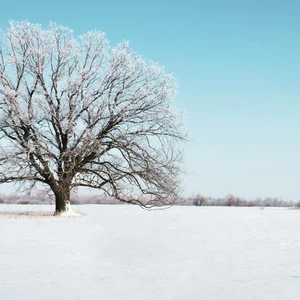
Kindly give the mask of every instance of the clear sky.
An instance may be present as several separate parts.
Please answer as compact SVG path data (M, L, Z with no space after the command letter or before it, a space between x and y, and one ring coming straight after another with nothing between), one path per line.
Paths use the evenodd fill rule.
M300 2L287 0L215 1L188 0L182 1L171 0L133 1L128 0L100 1L95 0L75 1L53 0L49 1L19 0L1 1L1 11L0 28L7 28L9 20L27 20L45 25L51 20L71 28L79 35L91 29L97 29L105 32L113 45L124 39L129 40L132 48L146 58L156 61L176 76L179 84L179 93L176 99L176 106L186 110L186 119L193 142L188 144L186 151L186 169L188 173L185 180L186 194L201 193L208 196L221 197L231 193L247 198L271 196L282 197L287 200L300 200Z

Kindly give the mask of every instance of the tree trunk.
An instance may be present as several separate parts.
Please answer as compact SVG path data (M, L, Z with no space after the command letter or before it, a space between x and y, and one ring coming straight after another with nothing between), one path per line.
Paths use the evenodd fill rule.
M69 213L67 212L71 211L70 206L70 186L69 186L65 184L61 184L57 190L57 191L54 192L55 198L55 211L54 215L60 215L64 213Z

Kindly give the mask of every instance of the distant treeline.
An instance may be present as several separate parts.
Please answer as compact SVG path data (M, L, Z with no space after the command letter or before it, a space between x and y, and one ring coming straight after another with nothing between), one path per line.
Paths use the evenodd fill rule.
M49 204L53 205L55 201L53 196L49 195L42 191L38 191L30 194L26 194L4 195L0 195L0 204L21 204L26 205L26 204L30 205L32 204L36 205L43 204ZM123 204L123 203L111 197L103 195L98 196L96 195L82 195L72 194L71 197L71 204L75 205L80 204Z
M288 201L278 197L268 197L262 198L258 197L254 199L249 200L232 194L228 194L225 198L219 198L207 197L200 194L196 194L198 195L189 198L182 202L183 205L206 206L232 206L241 207L239 206L248 207L283 207L300 206L300 202Z
M218 198L208 197L199 194L186 198L182 198L176 202L176 205L183 206L219 206L250 207L290 207L295 206L300 207L300 202L289 201L276 197L268 197L262 198L258 197L254 199L250 200L230 194L223 198ZM43 191L36 191L28 195L29 194L5 195L0 195L0 204L54 204L54 198ZM71 197L71 204L125 204L111 197L103 195L94 195L96 194L89 195L85 194L83 195L73 194Z

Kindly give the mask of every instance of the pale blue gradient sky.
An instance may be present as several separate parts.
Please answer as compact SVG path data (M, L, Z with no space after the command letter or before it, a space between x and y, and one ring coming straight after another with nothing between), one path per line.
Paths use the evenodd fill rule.
M213 1L189 0L172 2L163 0L144 1L98 1L94 0L76 1L31 1L11 0L1 2L1 16L0 25L2 29L8 27L8 20L27 20L45 25L51 20L74 29L76 36L94 28L105 32L113 45L124 39L129 40L132 48L146 58L151 59L166 67L166 71L174 73L179 83L179 93L176 99L176 106L186 110L186 119L194 142L188 145L186 151L186 168L189 173L186 178L186 194L197 193L218 197L231 193L248 198L259 196L278 196L288 200L300 200L300 20L300 1L275 1L263 0L241 1Z

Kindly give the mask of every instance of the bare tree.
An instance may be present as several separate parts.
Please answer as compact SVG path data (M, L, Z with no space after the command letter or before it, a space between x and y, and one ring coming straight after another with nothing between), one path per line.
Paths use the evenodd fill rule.
M194 200L194 205L197 206L204 206L206 204L207 200L208 199L204 196L200 194L197 194L193 200Z
M54 194L56 201L55 214L60 214L69 210L70 190L80 186L99 189L119 200L146 207L171 204L178 194L181 170L181 151L178 142L186 141L186 135L181 116L173 109L172 100L176 92L176 83L172 75L166 74L163 68L154 63L145 60L130 49L127 42L123 42L114 47L110 47L104 33L96 31L89 32L75 39L71 30L51 22L46 30L37 24L11 21L7 32L1 32L0 57L0 183L15 182L35 184L40 183L47 185Z
M239 197L232 194L229 194L226 196L227 206L239 206L244 205L242 204L246 201L243 199L242 199Z

